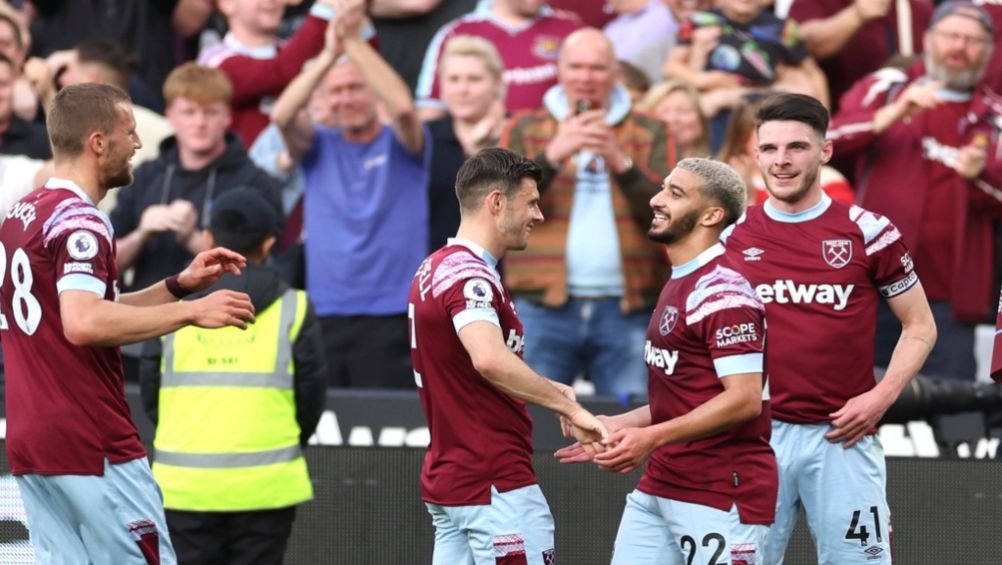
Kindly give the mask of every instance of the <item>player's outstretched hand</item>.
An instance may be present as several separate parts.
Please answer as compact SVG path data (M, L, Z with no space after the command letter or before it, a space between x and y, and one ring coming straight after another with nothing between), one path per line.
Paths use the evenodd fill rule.
M656 447L655 439L649 428L624 428L614 433L602 443L609 448L605 451L595 455L594 461L603 469L619 473L627 473L639 467Z
M873 389L865 393L849 399L843 407L837 411L828 415L832 418L832 430L826 434L826 439L834 443L843 443L843 448L850 448L866 435L869 430L874 428L888 408L890 404L877 389Z
M230 290L219 290L197 300L189 302L194 314L192 324L199 327L208 328L218 328L230 326L246 329L247 324L255 322L255 310L250 298L247 294Z
M246 260L244 256L222 247L217 247L199 253L187 268L178 275L178 282L182 288L191 292L196 292L207 289L216 283L227 272L240 276L242 269L246 267Z
M606 447L600 442L594 442L590 444L575 443L561 448L553 453L560 463L578 463L592 461L595 454L606 450ZM602 415L595 416L605 427L608 432L612 434L619 430L620 426L617 422L616 417ZM569 427L566 435L564 436L569 438L573 436Z
M575 440L582 445L584 449L594 453L604 449L601 442L610 435L603 423L595 416L583 408L571 415L569 419L571 426L570 431Z

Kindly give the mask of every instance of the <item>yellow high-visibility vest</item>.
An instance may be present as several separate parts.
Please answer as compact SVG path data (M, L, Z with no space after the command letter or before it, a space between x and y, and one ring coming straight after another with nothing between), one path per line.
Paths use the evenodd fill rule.
M297 422L293 385L294 365L292 350L306 313L307 300L304 292L291 289L256 317L256 322L244 330L231 327L210 330L189 326L163 338L163 355L153 473L162 490L166 509L192 511L239 511L289 507L312 498L312 486L299 443L300 428Z

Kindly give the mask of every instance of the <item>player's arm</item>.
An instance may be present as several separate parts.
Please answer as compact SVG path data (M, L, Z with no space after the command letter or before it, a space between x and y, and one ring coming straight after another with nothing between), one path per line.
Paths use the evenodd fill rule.
M536 373L521 359L507 347L499 326L489 322L480 320L465 325L459 330L458 335L476 370L485 378L501 390L517 398L546 408L563 416L585 433L575 432L575 437L580 440L591 442L607 436L604 426L589 412L577 402L567 397L548 380Z
M851 447L877 425L885 412L897 399L903 390L920 370L936 341L937 331L929 304L921 284L917 283L910 289L887 300L889 306L902 325L902 332L883 378L872 390L851 399L839 410L831 414L833 429L825 436L830 442L843 442L845 448Z
M663 445L696 440L716 434L759 416L762 408L762 373L757 372L728 375L719 379L724 388L721 393L686 414L661 423L643 428L625 428L613 433L603 442L613 447L595 456L596 463L604 469L622 473L630 472L643 463L653 450Z
M241 269L246 267L246 259L241 255L224 248L218 247L198 254L184 270L177 275L177 284L182 292L191 293L198 292L209 288L213 285L227 272L236 275L241 275ZM121 295L119 299L120 303L131 306L152 306L177 301L178 297L171 292L165 279L142 290Z
M95 292L72 289L59 293L60 313L65 338L75 346L110 347L134 343L161 336L188 325L210 328L233 326L245 329L248 322L254 322L254 309L247 294L226 290L220 290L198 300L176 302L148 307L138 307L107 300Z

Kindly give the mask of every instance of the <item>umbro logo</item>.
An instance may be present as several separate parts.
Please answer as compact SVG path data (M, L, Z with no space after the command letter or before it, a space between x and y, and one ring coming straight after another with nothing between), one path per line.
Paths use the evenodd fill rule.
M757 248L753 247L743 251L745 261L761 261L761 255L764 254L764 250Z

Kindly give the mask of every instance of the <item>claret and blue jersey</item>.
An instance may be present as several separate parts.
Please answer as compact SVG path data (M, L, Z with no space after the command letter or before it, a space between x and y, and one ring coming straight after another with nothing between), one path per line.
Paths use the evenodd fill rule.
M847 400L874 387L873 359L877 297L891 298L912 289L919 281L899 230L886 218L855 206L848 206L824 196L816 206L795 214L781 212L768 203L751 208L721 236L729 257L752 284L766 306L770 341L766 363L769 368L772 411L776 419L793 423L829 422L829 414L841 408Z

